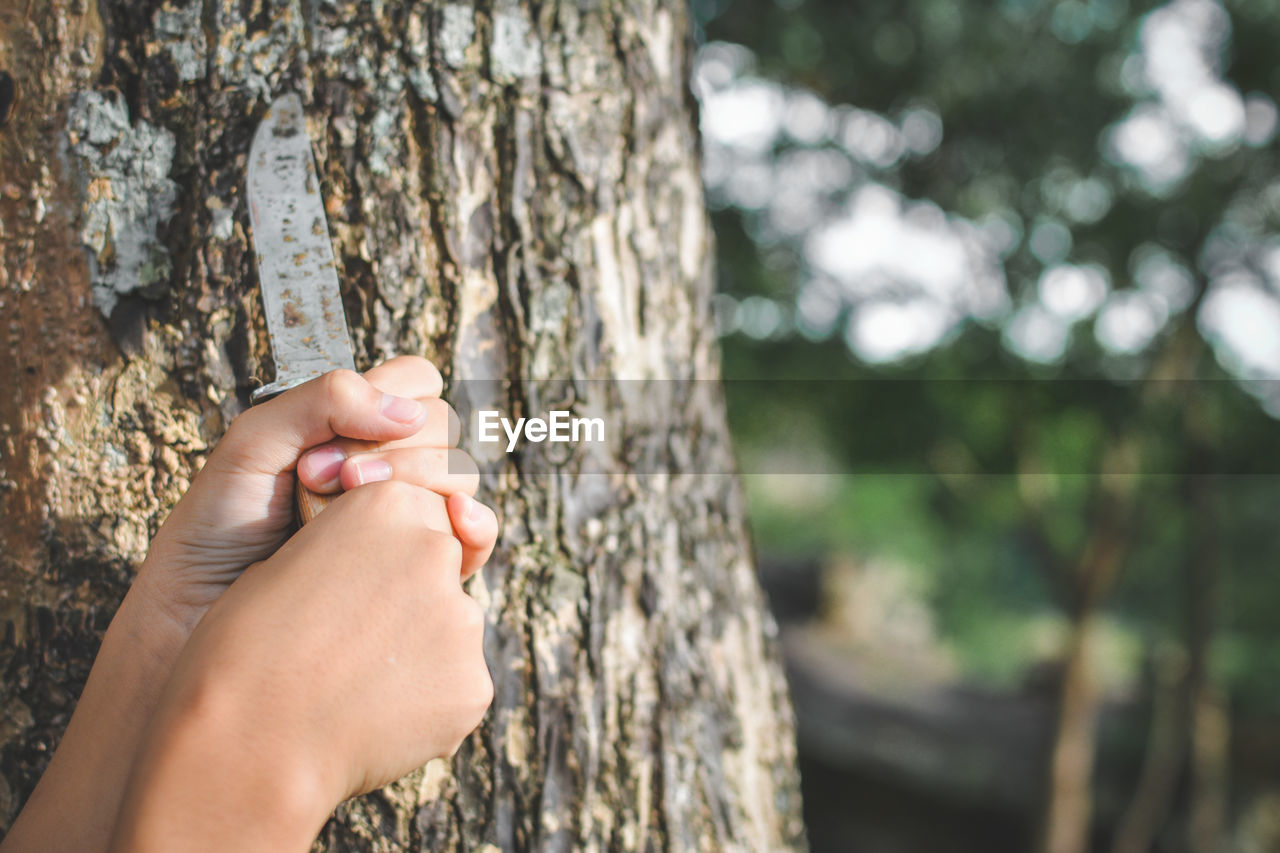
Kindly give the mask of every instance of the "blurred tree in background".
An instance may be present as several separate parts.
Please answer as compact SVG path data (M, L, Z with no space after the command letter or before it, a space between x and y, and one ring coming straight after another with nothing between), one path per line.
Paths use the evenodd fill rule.
M703 45L693 73L706 147L704 171L719 242L721 324L733 420L743 468L749 479L759 549L775 563L820 556L820 623L857 685L927 682L942 691L987 690L1000 707L1044 706L1026 785L987 822L1007 824L975 849L1280 850L1280 579L1272 571L1280 554L1280 382L1280 180L1276 160L1280 6L1265 2L1078 0L1007 0L979 5L801 0L694 0ZM939 849L851 820L852 836L825 834L818 811L835 796L810 781L834 768L810 761L806 790L814 849ZM854 716L806 711L806 687L793 676L803 743L855 743ZM879 757L869 778L904 777L910 743ZM978 783L962 781L973 815L1000 798ZM892 795L875 808L891 824Z

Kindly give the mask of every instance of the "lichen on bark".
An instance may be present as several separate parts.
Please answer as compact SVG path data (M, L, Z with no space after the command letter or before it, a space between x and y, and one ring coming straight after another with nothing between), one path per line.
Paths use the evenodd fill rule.
M95 303L108 318L122 294L146 290L169 281L171 266L168 251L157 237L157 228L171 217L176 187L169 178L175 144L173 133L143 121L131 124L124 98L117 93L105 95L92 89L80 93L67 109L67 144L80 179L79 194L84 203L80 212L81 240L89 251L90 275Z

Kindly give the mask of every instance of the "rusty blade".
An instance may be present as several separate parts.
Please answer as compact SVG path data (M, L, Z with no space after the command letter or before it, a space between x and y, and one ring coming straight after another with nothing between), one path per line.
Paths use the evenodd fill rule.
M253 243L276 370L276 382L255 392L254 399L262 399L337 368L354 368L350 337L340 295L335 262L310 141L307 136L300 98L294 93L277 98L256 130L250 151L247 187Z

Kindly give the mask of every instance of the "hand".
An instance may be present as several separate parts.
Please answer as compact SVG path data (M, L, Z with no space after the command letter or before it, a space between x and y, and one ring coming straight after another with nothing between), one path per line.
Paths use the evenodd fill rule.
M463 571L469 575L487 560L498 529L493 511L471 500L479 480L473 460L456 448L459 419L439 395L443 384L439 372L424 358L398 356L370 370L362 377L349 371L333 371L238 416L156 536L137 582L189 633L207 608L249 564L267 558L293 530L293 472L313 492L328 493L391 477L435 490L441 497L423 503L428 526L444 532L452 531L464 545Z
M332 483L323 483L328 445L336 445L346 454L338 473L338 484L353 487L366 478L365 461L383 459L391 464L393 478L435 489L419 498L423 524L443 532L453 531L463 548L459 574L464 579L489 557L498 531L494 513L470 497L477 484L468 459L450 448L456 441L456 415L439 398L440 374L420 358L396 358L374 368L362 378L348 371L332 374L288 392L238 418L157 535L134 584L111 622L75 712L45 774L0 846L3 851L89 851L105 849L138 744L181 650L204 613L250 563L269 557L293 528L293 468L313 491L332 491ZM301 463L298 454L314 446ZM402 399L386 401L384 392Z
M422 520L433 496L420 487L393 482L367 486L342 495L268 560L250 567L208 611L181 655L135 765L114 838L112 850L306 850L328 814L341 799L382 786L432 758L451 754L480 720L494 691L483 655L483 612L460 587L462 549L455 538L428 529Z

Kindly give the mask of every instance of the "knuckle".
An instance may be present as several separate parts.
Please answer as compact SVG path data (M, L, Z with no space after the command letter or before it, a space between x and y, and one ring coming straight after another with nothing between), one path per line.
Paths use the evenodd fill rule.
M219 446L226 444L234 445L256 443L256 437L270 429L271 418L279 411L278 407L273 408L279 401L279 397L253 406L241 412L232 419L219 442Z
M413 492L411 497L406 496L406 508L411 510L415 520L430 527L438 523L442 516L447 519L447 512L444 506L444 498L420 483L414 483L406 486Z
M495 687L487 665L481 660L464 676L465 682L462 689L457 693L451 716L451 735L449 739L450 755L454 754L466 740L482 723L495 698Z
M463 555L463 549L460 541L450 534L444 534L439 544L440 557L452 572L460 571Z
M363 507L376 514L379 519L395 522L400 520L411 511L416 497L415 492L421 491L412 486L397 480L390 480L366 485L346 493L351 503Z
M432 497L432 493L414 484L400 480L385 481L391 498L394 503L393 511L396 519L403 523L412 525L421 522L428 509Z
M319 380L324 397L330 404L339 409L347 408L358 402L364 395L366 381L354 371L346 369L338 369L324 374Z
M459 744L479 726L493 703L495 695L495 689L491 675L485 663L481 660L469 675L465 687L459 695L455 721L456 725L455 736Z
M438 565L443 569L460 572L463 555L462 545L453 535L424 528L424 533L427 540L427 551L430 555L432 562Z
M392 479L378 483L386 494L399 505L411 509L415 508L422 498L422 490L402 480Z
M469 595L462 593L463 600L459 608L459 620L462 630L468 635L478 635L482 637L485 627L486 615L483 607L473 598Z
M482 663L477 674L476 683L473 688L472 695L477 724L492 705L495 697L495 689L491 675L487 667Z
M424 595L437 606L441 606L441 596L445 596L441 616L450 624L454 624L456 616L447 597L458 587L457 577L460 570L460 556L457 562L450 550L450 541L456 542L453 537L431 527L418 515L412 526L412 554L413 572Z
M466 683L459 692L454 693L454 700L448 725L448 752L449 756L457 752L476 729L478 729L486 714L493 705L494 693L493 677L489 675L489 669L482 660L474 669L465 676Z

